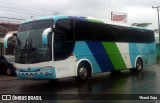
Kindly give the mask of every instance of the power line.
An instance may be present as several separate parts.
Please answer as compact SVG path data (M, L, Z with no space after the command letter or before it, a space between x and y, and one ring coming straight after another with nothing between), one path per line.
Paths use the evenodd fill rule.
M151 0L143 0L139 1L135 0L130 0L132 1L146 5L151 6L156 4L156 5L160 4L160 2L155 1Z
M0 18L7 19L17 20L24 21L26 19L22 19L16 18L6 17L0 16Z
M42 14L41 12L36 12L32 10L31 12L31 10L27 10L18 8L13 7L1 6L0 7L2 7L2 9L5 8L11 10L13 10L25 12L29 13ZM43 13L43 14L48 15L47 13Z
M133 0L131 0L129 1L140 3L148 6L152 6L149 2L149 4L146 2Z
M12 5L16 6L14 5L21 6L22 7L22 5L19 5L10 3L0 2L0 8L1 7L3 8L1 9L0 10L3 11L1 10L5 11L14 12L18 13L29 14L41 16L48 15L56 14L58 13L50 10L48 10L40 9L27 6L23 6L24 7L23 8L27 8L27 10L25 9L19 8L11 7ZM28 10L32 8L36 10ZM4 5L8 5L6 6L5 7ZM1 4L3 5L3 6L2 7ZM39 11L34 11L37 10Z
M24 8L25 7L26 8L30 8L35 9L41 11L46 11L44 12L48 11L46 12L52 12L54 11L42 9L33 7L22 5L14 4L12 3L0 2L1 4L8 5L8 6L15 5L20 6Z
M34 7L24 5L20 5L13 3L0 2L0 7L4 7L1 9L0 10L14 12L26 14L38 15L39 16L49 15L53 15L54 13L54 15L58 13L61 13L59 12L51 10L43 9L42 9ZM18 7L23 7L21 8L15 8L15 6ZM23 8L27 8L27 10L25 9L21 9ZM11 6L14 5L14 7ZM7 6L4 6L5 5Z
M4 9L0 9L2 11L7 11L19 13L25 14L29 14L42 16L43 15L33 13L29 13L28 11L28 13L26 12L14 10L10 10Z
M150 1L146 0L142 0L136 1L138 0L133 0L127 1L127 0L124 2L130 2L131 4L131 2L136 4L137 6L137 2L139 4L147 5L145 6L151 6L155 4L158 4L158 2Z
M156 4L156 5L160 4L160 2L152 0L148 1L149 0L143 0L145 1Z
M146 0L142 0L145 2L153 5L154 4L158 4L155 2Z

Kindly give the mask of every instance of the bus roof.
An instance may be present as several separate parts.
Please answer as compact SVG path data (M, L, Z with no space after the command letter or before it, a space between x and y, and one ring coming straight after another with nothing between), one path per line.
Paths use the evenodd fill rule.
M146 27L147 28L141 27L140 27L128 25L124 23L119 23L111 21L104 21L91 17L76 16L69 16L58 15L54 16L46 16L35 18L30 19L23 22L22 23L22 24L34 21L43 20L53 19L55 22L60 19L65 19L70 18L78 20L89 21L94 22L107 24L121 26L134 28L147 30L151 30L154 31L150 28Z
M61 15L58 15L54 16L46 16L35 18L30 19L23 22L21 23L26 23L39 20L45 20L52 19L56 20L68 18L73 18L79 20L84 20L88 21L99 22L104 23L104 22L95 18L89 17L73 16L65 16Z

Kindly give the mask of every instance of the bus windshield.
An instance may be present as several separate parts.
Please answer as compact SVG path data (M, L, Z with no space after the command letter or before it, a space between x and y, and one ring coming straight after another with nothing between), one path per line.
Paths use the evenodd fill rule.
M36 21L23 24L20 26L18 31L17 36L16 43L15 62L20 63L37 63L41 62L50 61L52 59L51 52L51 47L48 45L44 46L42 43L42 37L43 31L47 28L52 27L53 23L53 20L42 20L40 21Z

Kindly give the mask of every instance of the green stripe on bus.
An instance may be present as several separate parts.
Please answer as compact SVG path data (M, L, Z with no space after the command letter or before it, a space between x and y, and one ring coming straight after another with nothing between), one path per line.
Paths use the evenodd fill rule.
M110 58L111 61L114 66L115 70L118 70L127 68L124 61L118 48L116 44L117 43L111 42L102 42L103 45L107 53Z
M95 19L86 19L89 21L99 23L103 23L105 22Z

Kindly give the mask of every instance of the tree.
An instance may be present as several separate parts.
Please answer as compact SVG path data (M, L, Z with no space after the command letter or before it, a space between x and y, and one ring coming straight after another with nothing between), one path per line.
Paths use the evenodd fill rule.
M153 23L133 23L132 26L145 27L147 27Z
M160 31L157 29L155 29L154 32L157 33Z

